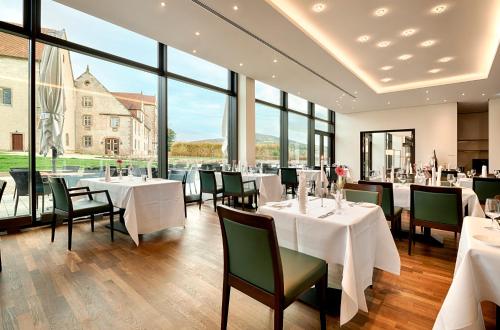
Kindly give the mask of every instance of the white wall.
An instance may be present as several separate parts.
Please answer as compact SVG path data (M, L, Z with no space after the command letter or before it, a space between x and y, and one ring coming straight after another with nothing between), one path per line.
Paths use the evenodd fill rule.
M439 163L450 162L451 167L456 167L457 143L457 103L452 103L445 104L389 110L366 112L347 114L336 113L336 162L350 166L355 179L359 179L360 167L360 131L396 129L415 129L416 163L428 162L435 148Z
M238 143L238 160L251 166L255 166L255 88L255 82L253 79L240 74L238 77Z
M500 170L500 98L489 100L489 107L488 111L489 121L489 138L488 136L489 144L489 171L490 173L496 170Z

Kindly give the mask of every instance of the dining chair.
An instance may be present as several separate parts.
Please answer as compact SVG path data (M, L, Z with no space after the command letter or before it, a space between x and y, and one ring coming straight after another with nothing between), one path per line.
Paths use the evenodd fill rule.
M492 198L495 196L500 194L500 178L493 178L473 177L473 189L478 197L480 204L484 204L488 198Z
M91 222L91 229L94 233L94 222L96 214L109 214L111 241L114 241L114 220L113 222L114 208L108 190L100 190L90 191L90 187L84 187L68 188L64 179L60 177L50 177L49 181L53 196L53 206L52 221L51 225L52 229L51 242L54 242L57 217L58 215L68 220L68 250L72 249L72 234L73 220L76 218L90 216ZM104 194L106 198L106 202L95 200L93 196L97 194ZM73 197L88 197L83 198L73 201Z
M285 192L288 193L288 189L291 189L291 193L294 198L295 194L295 191L298 187L299 182L298 181L297 169L295 168L283 168L283 166L280 170L281 180L281 184L285 186Z
M425 228L432 228L449 231L456 233L461 231L463 219L462 196L462 189L453 187L438 187L415 185L410 185L410 222L409 239L408 254L411 255L411 250L412 244L415 245L414 235L416 226L421 226Z
M19 202L19 197L29 196L29 169L17 169L15 170L10 170L9 173L13 179L15 183L15 198L14 215L17 215L18 206ZM51 194L49 183L45 182L41 175L39 171L35 171L36 186L36 190L35 194L36 200L36 205L38 209L38 202L39 196L42 196L42 213L44 209L45 196Z
M382 197L382 202L381 206L384 212L386 219L391 222L391 230L394 237L398 236L401 230L401 226L402 208L394 205L394 198L393 183L389 182L383 182L371 181L359 180L358 182L359 184L379 186L383 188Z
M329 168L328 179L330 188L333 182L333 185L338 179L338 174L337 176L336 170L337 166L330 166Z
M223 194L223 188L218 188L216 180L215 172L210 170L199 170L200 182L200 188L199 207L201 211L201 206L203 201L202 198L203 193L207 193L212 194L214 208L214 212L216 212L217 200L217 195Z
M63 166L63 171L74 172L78 172L80 170L80 166L78 165L70 165L66 166Z
M326 329L326 319L325 312L328 266L324 260L285 248L279 247L273 217L241 211L218 205L217 209L222 233L224 261L221 329L227 329L230 294L231 287L236 289L273 309L274 313L274 329L283 329L283 311L296 300L304 292L308 290L314 285L320 305L320 315L321 329Z
M363 202L370 203L382 206L383 188L382 186L374 185L362 184L348 183L344 183L344 189L347 201L354 202Z
M1 204L2 197L6 187L7 183L6 181L2 180L0 180L0 202ZM1 248L0 250L0 272L2 271L2 267L1 254Z
M228 206L230 203L231 196L234 200L234 198L242 198L242 208L244 211L245 205L245 197L249 198L249 203L252 204L255 197L255 203L257 206L257 197L258 193L255 180L243 181L242 177L241 172L230 172L222 171L223 193L223 204L225 198L228 197Z
M179 181L182 183L183 199L184 205L185 217L187 217L187 208L186 203L187 205L186 196L186 187L187 171L183 170L173 169L171 169L168 174L168 179L170 180Z

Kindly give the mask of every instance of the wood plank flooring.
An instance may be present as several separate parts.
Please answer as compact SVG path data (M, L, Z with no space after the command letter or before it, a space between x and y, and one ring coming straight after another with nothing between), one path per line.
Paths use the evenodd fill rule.
M90 231L90 223L85 222L74 225L73 252L67 252L67 226L58 226L55 243L50 244L50 228L35 229L14 235L2 236L0 244L4 269L0 276L0 325L6 329L220 329L222 266L222 245L219 224L214 212L207 204L200 212L196 206L189 206L186 228L172 229L143 236L140 247L136 247L130 238L119 233L115 234L115 242L111 244L105 220L97 222L95 234ZM397 242L402 262L401 277L380 271L375 271L373 289L366 289L369 313L360 312L344 329L431 329L435 318L451 282L456 254L456 243L452 234L445 233L445 248L432 247L417 243L413 256L407 256L407 240ZM272 310L233 289L230 296L229 329L271 329L273 324ZM285 329L319 329L319 313L300 303L295 303L285 311ZM493 304L484 304L483 309L488 328L495 328ZM327 317L328 329L339 328L339 318Z

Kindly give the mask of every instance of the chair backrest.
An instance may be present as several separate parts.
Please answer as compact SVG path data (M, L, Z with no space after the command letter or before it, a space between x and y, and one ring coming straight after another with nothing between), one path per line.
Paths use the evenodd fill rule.
M353 202L363 202L372 203L377 205L382 206L383 188L384 187L377 185L357 184L349 183L344 184L344 189L346 196L346 200Z
M487 198L493 198L495 196L500 194L500 178L489 178L473 177L473 189L477 195L479 200L481 204L484 204Z
M394 214L394 200L393 183L389 182L385 182L369 181L359 180L358 182L359 184L381 186L383 190L382 195L382 199L381 206L383 210L386 217L392 217Z
M288 185L294 185L298 184L297 169L295 168L280 168L281 178L281 184Z
M410 185L411 197L410 215L413 219L445 225L456 225L460 228L463 220L462 197L462 188L446 187L435 187L416 185Z
M16 187L16 192L18 196L25 196L29 195L29 170L25 170L18 169L14 170L10 170L9 172L13 179L15 183Z
M215 173L214 171L206 170L199 170L200 182L200 188L201 192L210 193L215 193L217 188Z
M281 259L276 234L274 222L272 217L241 211L223 206L218 206L217 208L222 232L224 256L224 274L230 274L239 278L257 287L270 293L283 295L283 275Z
M7 182L3 180L0 180L0 202L1 202L3 194L5 190Z
M71 200L68 192L66 183L64 178L60 177L49 177L49 183L52 191L53 197L53 205L54 209L58 209L66 212L70 211L71 204Z
M229 172L223 171L222 174L223 190L225 194L230 194L239 195L243 193L243 185L241 172Z
M168 175L168 179L170 180L179 181L183 183L184 184L186 183L187 173L185 170L177 170L171 169Z

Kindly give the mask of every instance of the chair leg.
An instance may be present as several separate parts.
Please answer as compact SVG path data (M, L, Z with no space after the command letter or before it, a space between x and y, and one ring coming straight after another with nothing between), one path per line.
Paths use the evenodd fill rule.
M199 210L201 210L202 200L202 194L200 193L199 201L198 202L199 206Z
M19 200L19 196L17 193L16 197L15 206L14 212L14 216L18 215L17 214L18 204Z
M326 273L315 285L317 297L317 299L320 303L320 319L321 329L324 330L326 329L326 316L325 312L326 308L326 302L327 280L327 276L328 272L326 272Z
M214 212L216 212L217 200L217 195L215 192L213 195L213 202L214 208Z
M111 240L113 243L114 239L114 214L112 209L110 212L109 218L110 220L110 232Z
M274 330L282 330L283 328L283 316L284 312L282 306L275 306L274 313Z
M94 232L94 225L95 221L95 217L92 213L91 218L91 231Z
M413 226L411 222L410 223L409 233L408 240L409 238L408 247L408 255L411 255L412 237L413 235L413 228L412 228Z
M44 206L45 196L46 195L42 194L42 205L41 214L43 214L44 210Z
M228 315L230 296L230 290L231 288L227 282L227 281L226 277L224 280L223 287L222 307L221 324L221 330L225 330L227 327Z
M71 216L69 217L68 218L68 250L71 251L72 245L72 230L73 220Z
M55 236L55 230L56 226L57 216L54 212L52 216L51 231L51 242L54 242Z

